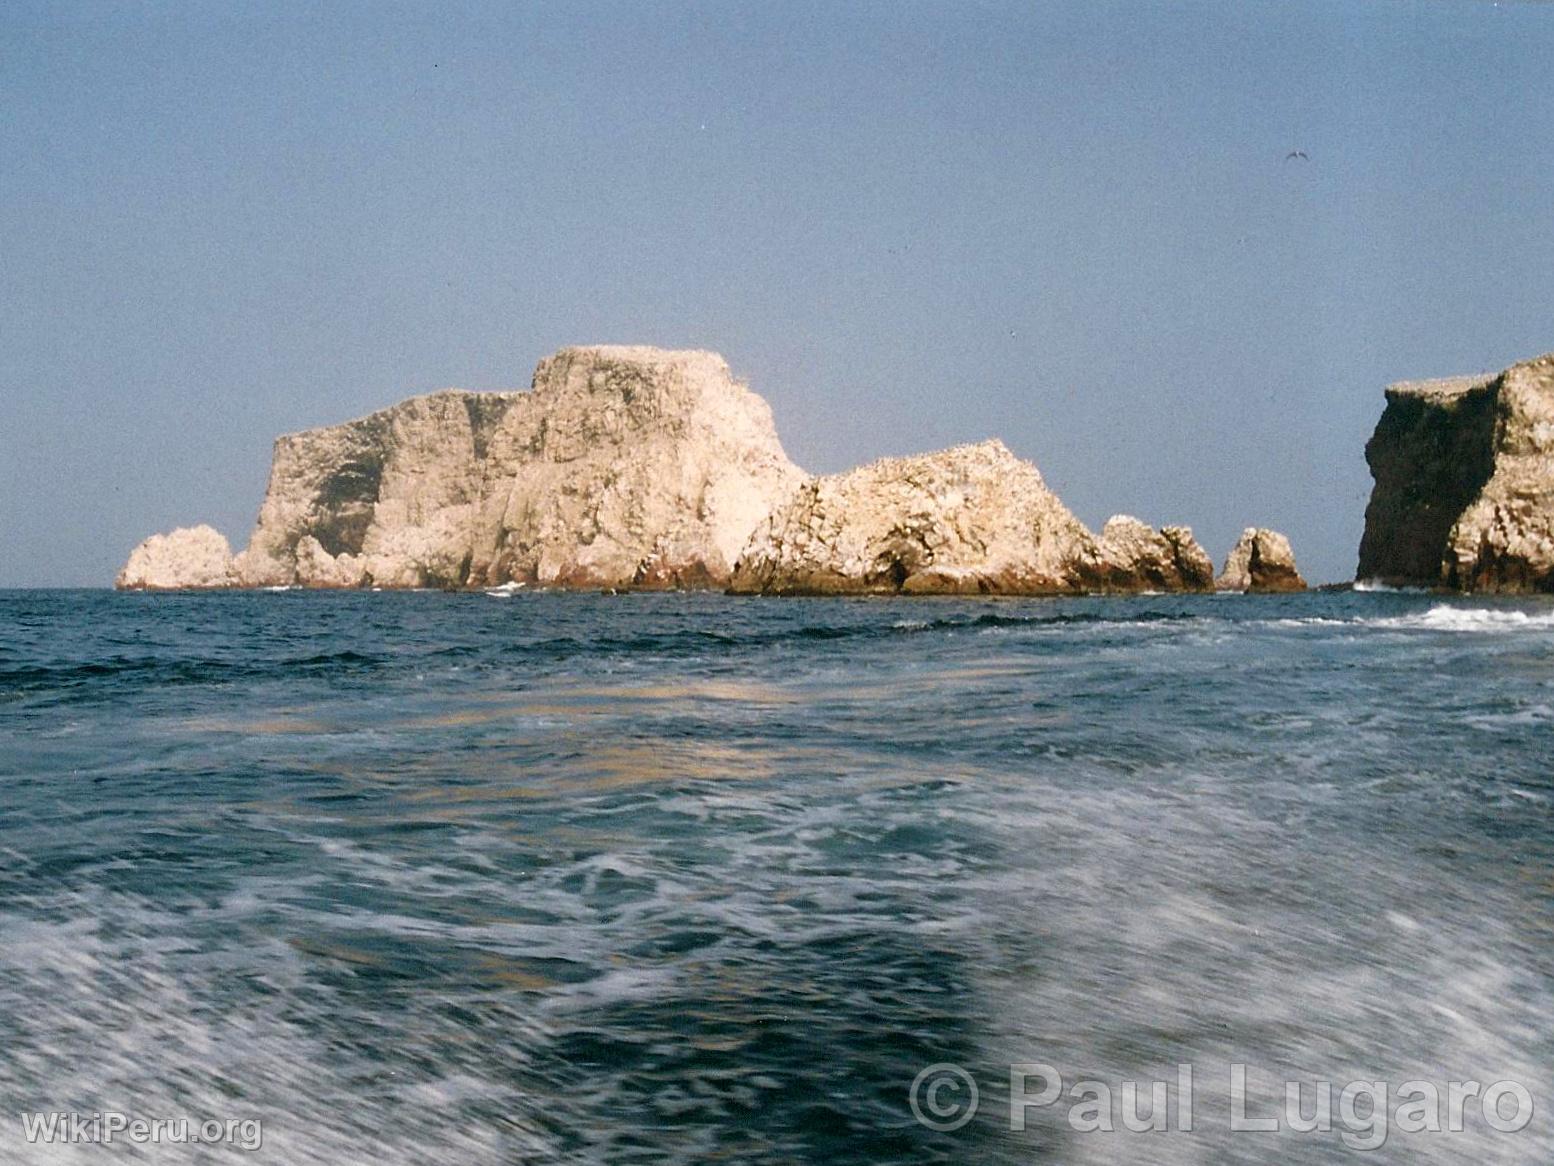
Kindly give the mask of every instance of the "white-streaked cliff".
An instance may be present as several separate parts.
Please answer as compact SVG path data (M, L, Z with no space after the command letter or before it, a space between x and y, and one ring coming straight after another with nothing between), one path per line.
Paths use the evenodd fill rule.
M621 346L567 348L540 362L529 392L471 393L449 390L416 397L354 421L283 436L275 444L269 484L249 546L231 562L232 586L457 587L520 582L544 586L605 587L722 586L751 529L804 478L783 452L766 402L732 377L724 360L714 353ZM155 575L121 575L121 586L156 588L188 585L166 571Z

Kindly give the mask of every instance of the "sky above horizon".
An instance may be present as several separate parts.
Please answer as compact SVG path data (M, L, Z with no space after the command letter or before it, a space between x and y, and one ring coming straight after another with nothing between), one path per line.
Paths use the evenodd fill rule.
M1391 380L1494 370L1554 346L1554 5L1537 3L671 3L515 5L11 3L0 22L0 586L106 585L143 536L206 520L242 546L258 511L276 434L347 419L436 387L525 388L539 358L569 343L635 343L715 349L771 404L789 456L814 473L996 435L1039 467L1053 489L1092 528L1114 513L1191 525L1218 564L1244 525L1283 529L1313 582L1352 577L1370 479L1362 454Z

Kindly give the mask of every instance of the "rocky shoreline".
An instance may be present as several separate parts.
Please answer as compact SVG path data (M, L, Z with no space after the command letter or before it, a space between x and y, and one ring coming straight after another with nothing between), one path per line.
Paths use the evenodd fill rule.
M474 393L451 390L419 396L355 421L284 436L276 440L269 483L252 538L239 554L210 526L177 529L139 544L115 582L120 589L389 588L725 589L736 594L1068 595L1305 589L1286 538L1249 527L1219 574L1188 526L1153 527L1120 515L1092 534L1046 486L1037 468L994 440L908 457L886 458L835 476L808 476L785 456L766 402L733 378L721 356L707 352L599 345L565 349L539 362L528 392Z

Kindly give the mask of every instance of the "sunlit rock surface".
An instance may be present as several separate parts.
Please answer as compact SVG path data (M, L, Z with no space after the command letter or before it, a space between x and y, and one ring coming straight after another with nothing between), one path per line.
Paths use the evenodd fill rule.
M1139 591L1204 591L1213 589L1214 575L1212 560L1196 540L1189 527L1168 525L1157 531L1133 516L1119 515L1108 520L1089 558L1079 565L1081 578L1090 590Z
M119 589L142 590L208 589L229 587L234 583L233 556L227 539L212 527L203 524L192 528L178 528L166 534L153 535L137 546L114 582Z
M1375 483L1367 510L1357 578L1399 585L1437 586L1466 591L1554 592L1554 353L1523 362L1493 376L1395 384L1386 393L1387 405L1365 452Z
M804 477L782 451L767 404L734 378L716 353L635 347L589 347L565 349L539 363L530 392L472 393L450 390L414 398L355 421L280 437L275 444L270 481L249 546L234 560L232 582L240 586L375 587L397 588L483 586L514 582L563 587L630 587L723 586L749 533Z
M1159 533L1132 518L1114 518L1097 540L1046 486L1035 466L1014 456L1000 441L992 440L920 455L882 459L848 472L810 480L758 527L736 565L731 590L741 593L786 594L1058 594L1091 591L1196 590L1212 587L1212 565L1186 528L1169 527Z
M529 392L436 391L352 421L283 436L275 442L269 483L249 545L236 557L208 526L147 540L119 576L120 587L495 588L720 588L761 594L1065 594L1211 590L1213 565L1187 526L1154 527L1122 514L1094 535L1048 489L1036 467L994 440L913 456L884 458L845 473L809 478L783 453L767 403L733 378L723 358L709 352L600 346L565 349L539 362ZM1258 563L1278 558L1273 542Z
M1215 583L1219 590L1246 592L1292 592L1306 590L1307 584L1297 569L1294 553L1288 538L1281 533L1264 528L1249 527L1245 529L1227 558L1224 568Z

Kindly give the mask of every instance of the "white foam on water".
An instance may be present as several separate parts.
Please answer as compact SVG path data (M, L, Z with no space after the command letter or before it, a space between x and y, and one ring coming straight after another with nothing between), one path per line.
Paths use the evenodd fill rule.
M1068 1102L1027 1112L1035 1139L1010 1138L1035 1161L1052 1141L1062 1148L1053 1159L1088 1166L1191 1166L1232 1160L1320 1166L1353 1158L1402 1166L1549 1161L1550 1133L1537 1124L1517 1136L1495 1132L1470 1105L1467 1130L1451 1135L1407 1133L1392 1124L1381 1149L1355 1155L1344 1146L1336 1094L1350 1081L1383 1080L1392 1092L1382 1110L1391 1117L1403 1081L1432 1080L1444 1093L1448 1080L1517 1081L1540 1103L1551 1087L1539 1021L1550 998L1516 905L1485 906L1472 889L1445 904L1418 888L1429 871L1390 873L1358 912L1309 917L1338 887L1363 885L1375 871L1368 856L1318 855L1278 842L1279 827L1224 799L1174 812L1131 789L1067 794L1025 816L1004 808L989 833L1004 831L1023 848L1042 844L1046 882L1063 890L1045 897L1034 882L1009 871L991 902L1007 919L1041 919L1044 952L1063 951L1060 973L1014 977L992 964L977 967L974 990L985 995L1000 1023L983 1038L982 1063L1041 1062L1056 1066L1070 1089L1080 1077L1100 1080L1115 1092L1125 1081L1140 1081L1147 1110L1149 1082L1175 1082L1177 1064L1193 1064L1195 1128L1191 1134L1071 1134L1063 1119ZM1308 1101L1318 1080L1333 1082L1333 1132L1236 1135L1228 1126L1230 1066L1248 1064L1255 1115L1277 1113L1286 1079L1304 1084Z
M1357 580L1352 584L1352 591L1363 593L1419 594L1426 593L1428 589L1421 587L1408 587L1389 585L1373 579Z
M1535 725L1554 720L1554 707L1540 703L1521 708L1514 712L1477 714L1465 717L1463 722L1477 729L1490 732L1499 732L1512 727Z
M1505 632L1554 630L1554 609L1531 612L1514 608L1475 608L1446 604L1438 604L1423 612L1397 616L1340 618L1319 616L1287 617L1258 622L1265 627L1288 628L1350 627L1357 628L1458 632Z
M1438 604L1424 613L1359 621L1367 626L1453 632L1506 632L1554 630L1554 609L1532 613L1513 608L1495 609L1461 607L1447 604Z
M548 994L541 1007L546 1016L575 1011L592 1011L610 1005L639 1003L673 998L675 989L681 978L676 970L668 968L639 968L617 969L576 985L557 988Z
M486 589L485 594L495 598L507 598L517 594L525 588L526 584L522 582L512 581L492 588Z
M536 1124L519 1087L496 1080L477 1049L466 1052L457 1026L440 1027L434 1006L414 1018L384 1011L371 1019L416 1048L406 1067L389 1075L371 1054L355 1050L339 1019L353 1014L340 989L317 979L295 947L273 938L239 952L202 953L177 931L185 921L128 896L94 894L75 900L79 918L57 923L9 915L2 919L10 941L0 956L0 1017L5 1018L7 1055L0 1069L0 1091L14 1111L114 1112L152 1120L257 1120L262 1126L262 1150L250 1154L233 1145L135 1144L121 1137L109 1152L102 1144L26 1144L24 1159L0 1150L0 1160L76 1164L113 1160L166 1164L273 1161L309 1166L372 1160L394 1165L440 1161L554 1160L558 1147ZM542 1033L509 1014L498 1012L504 1058L521 1065ZM222 985L235 974L267 985L262 997L227 992ZM513 1115L501 1128L465 1116L493 1109Z

